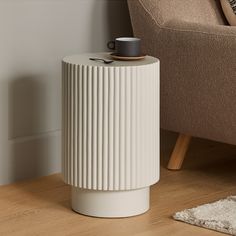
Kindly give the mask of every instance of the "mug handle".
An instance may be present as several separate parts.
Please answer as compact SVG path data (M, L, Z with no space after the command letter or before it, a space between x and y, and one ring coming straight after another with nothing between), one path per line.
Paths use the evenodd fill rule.
M115 41L109 41L107 44L108 49L115 50Z

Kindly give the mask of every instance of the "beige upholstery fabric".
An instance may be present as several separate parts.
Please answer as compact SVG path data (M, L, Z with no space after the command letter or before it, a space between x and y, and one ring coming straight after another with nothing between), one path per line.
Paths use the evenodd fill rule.
M184 21L193 22L203 23L220 24L224 24L224 20L222 20L222 14L221 7L219 1L211 0L141 0L140 2L146 10L150 12L150 13L160 24L164 24L170 20L176 19L180 19ZM138 1L140 0L131 0L129 1Z
M132 23L135 36L140 37L143 41L143 50L148 54L160 58L161 62L161 124L162 128L178 132L229 143L236 144L236 28L223 25L222 24L226 22L222 15L221 9L218 1L211 0L176 0L164 1L169 2L169 6L165 8L160 8L162 0L128 0ZM170 17L166 18L167 13L162 12L168 11L170 6L174 8L177 1L184 8L185 3L189 1L200 3L199 8L194 8L195 16L193 21L183 13L183 18L180 13L172 14L173 18ZM203 15L201 3L204 3L211 15L202 16L209 20L203 23L201 17L197 17L197 13Z

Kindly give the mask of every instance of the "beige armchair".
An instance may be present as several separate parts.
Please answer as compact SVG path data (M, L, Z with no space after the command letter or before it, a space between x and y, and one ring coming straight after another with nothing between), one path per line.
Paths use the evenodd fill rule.
M148 54L160 58L161 62L161 128L178 132L180 134L168 165L168 169L180 169L186 152L188 147L191 136L200 137L228 143L232 144L236 144L236 27L231 27L226 25L227 23L223 15L220 4L218 0L128 0L128 2L134 35L141 38L143 43L143 51Z

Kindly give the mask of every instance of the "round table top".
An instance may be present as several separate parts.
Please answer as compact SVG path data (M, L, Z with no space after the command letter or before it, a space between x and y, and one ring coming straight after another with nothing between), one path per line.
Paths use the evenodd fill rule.
M159 61L158 59L150 56L145 56L145 58L144 59L129 61L113 60L110 55L112 53L108 52L104 52L100 53L90 53L74 55L63 58L63 62L76 65L96 66L109 67L122 67L135 66L139 66L151 64L155 63ZM101 58L107 60L112 60L115 62L108 64L106 64L100 61L93 61L88 59L90 58Z

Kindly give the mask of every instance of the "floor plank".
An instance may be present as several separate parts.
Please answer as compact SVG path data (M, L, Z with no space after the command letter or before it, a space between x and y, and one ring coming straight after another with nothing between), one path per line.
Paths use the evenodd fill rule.
M162 131L161 154L161 178L160 182L152 187L151 192L151 209L147 213L140 216L123 219L102 219L83 216L73 212L70 208L70 187L63 183L59 174L0 187L0 235L21 235L25 236L40 235L53 235L108 236L118 236L122 235L137 236L164 236L168 235L181 236L200 236L224 235L219 233L175 221L170 217L174 212L201 204L211 202L232 195L236 195L236 147L229 145L214 142L200 139L193 139L185 162L181 171L168 171L165 167L177 136L173 133Z

